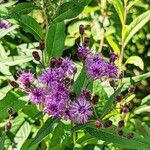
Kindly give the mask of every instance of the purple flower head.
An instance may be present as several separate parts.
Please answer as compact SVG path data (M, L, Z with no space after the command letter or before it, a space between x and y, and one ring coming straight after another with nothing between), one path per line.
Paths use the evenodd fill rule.
M117 66L113 65L115 64L109 64L108 62L106 69L106 76L110 78L116 78L118 73L118 69Z
M117 60L119 56L113 52L111 51L109 52L110 58L110 63L114 63L115 61L116 60Z
M77 69L74 63L68 58L63 58L62 63L60 67L66 72L66 75L74 75L77 71Z
M77 50L77 55L79 59L86 59L87 55L89 55L91 53L90 50L84 47L79 47Z
M35 88L29 92L29 95L31 102L38 104L38 103L42 103L44 100L45 94L43 89L41 88Z
M60 68L50 68L46 70L39 76L39 78L38 79L40 83L50 85L51 87L51 83L55 81L60 81L63 77L64 79L64 70L63 70Z
M72 116L72 120L73 120L78 123L80 124L84 124L84 123L88 122L88 118L92 115L91 107L92 107L90 102L85 99L86 98L80 97L79 97L77 101L73 101L71 104L70 109L70 116Z
M33 81L33 74L30 72L21 72L19 75L18 81L20 85L24 88L28 87Z
M8 21L4 20L0 20L0 29L7 29L11 27L11 25Z

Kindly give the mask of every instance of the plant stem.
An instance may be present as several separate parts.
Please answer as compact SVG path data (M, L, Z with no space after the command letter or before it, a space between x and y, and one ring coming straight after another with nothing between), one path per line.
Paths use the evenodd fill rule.
M73 132L72 135L73 143L75 146L76 140L76 132ZM74 122L72 120L71 122L71 128L75 127L74 126Z

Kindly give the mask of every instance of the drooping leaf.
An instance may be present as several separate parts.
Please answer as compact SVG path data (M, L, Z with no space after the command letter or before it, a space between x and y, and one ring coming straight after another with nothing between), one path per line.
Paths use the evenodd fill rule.
M48 57L49 60L52 57L57 57L62 55L64 47L65 39L65 26L64 22L59 22L61 23L55 23L50 26L48 30L48 33L46 39L46 50Z
M115 133L115 131L108 129L101 129L103 128L98 129L93 127L86 127L85 130L90 134L98 139L111 143L117 144L118 145L122 148L136 149L143 150L149 150L150 144L150 142L149 141L145 139L140 137L141 136L133 135L135 136L131 139L127 139L126 137L120 136Z
M120 54L120 50L118 46L113 40L111 36L105 36L106 39L113 50L116 54Z
M57 14L56 15L54 19L54 22L61 22L65 20L65 19L69 19L73 18L77 16L83 11L84 7L90 3L92 1L90 0L85 0L87 1L81 0L80 2L74 1L72 0L71 2L67 2L62 4L59 9Z
M55 123L59 120L57 119L53 118L55 119L50 118L48 119L47 119L43 126L40 128L36 135L32 140L28 147L32 146L33 145L37 144L43 140L53 129L54 122Z
M27 2L22 2L24 3L20 3L18 4L14 7L9 10L8 18L9 17L16 17L22 15L28 14L35 9L39 9L38 8L35 4Z
M129 57L125 63L126 64L132 64L136 66L138 66L142 71L144 68L144 63L142 59L138 56L133 56Z
M134 114L139 114L149 112L150 114L150 106L146 105L143 105L138 107L134 110Z
M0 101L0 120L4 119L4 118L8 117L7 108L12 107L14 112L16 112L23 107L26 103L26 102L21 100L21 99L19 100L18 98L20 97L16 96L16 94L10 91L11 92L8 92L6 96L1 100Z
M150 77L150 72L147 73L133 77L130 77L124 78L122 84L123 82L123 86L122 91L126 90L131 84L134 84L143 80Z
M26 15L23 15L18 18L14 18L18 21L19 21L20 25L22 26L24 30L32 34L33 36L34 34L34 37L38 40L43 40L44 38L44 36L43 31L41 27L37 22L35 19L30 16Z
M132 21L128 27L128 30L125 37L124 42L125 47L127 44L134 35L148 22L150 21L150 10L147 11L140 15Z
M121 0L113 0L112 3L113 1L113 5L120 19L122 26L124 23L124 10L123 5Z

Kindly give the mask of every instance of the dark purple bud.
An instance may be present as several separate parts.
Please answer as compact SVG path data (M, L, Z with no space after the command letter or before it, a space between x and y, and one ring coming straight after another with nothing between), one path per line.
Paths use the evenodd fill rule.
M118 123L118 127L121 128L124 126L124 121L122 120L121 119Z
M91 96L92 96L90 91L88 90L83 90L81 94L82 95L88 100L91 100Z
M11 115L13 114L13 108L11 107L10 106L7 110L8 114Z
M40 57L38 52L37 51L33 51L32 55L36 61L40 61Z
M115 86L115 82L112 78L112 80L109 80L109 82L110 86L114 88Z
M123 132L124 131L120 130L116 133L120 136L123 136Z
M68 78L63 79L62 83L66 85L67 86L71 85L71 79L67 77Z
M99 100L99 95L94 95L92 99L92 103L94 104L98 104L97 103Z
M39 48L40 50L44 50L45 46L45 42L44 41L40 41L39 44Z
M109 120L107 121L103 124L105 128L107 128L111 126L112 126L112 122L113 121Z
M116 96L116 101L119 102L123 99L123 95L121 93Z
M9 121L5 126L5 130L8 131L12 128L12 123Z
M72 78L71 80L71 85L75 84L74 83L74 80Z
M128 107L130 110L132 108L132 104L129 102L127 102L127 104L126 102L124 106Z
M122 79L124 77L124 73L122 71L119 75L119 79Z
M134 133L128 133L127 136L128 139L132 139L134 137Z
M129 111L129 108L125 106L123 106L121 110L121 112L126 113L130 112Z
M84 33L84 25L80 25L79 28L79 32L82 36Z
M102 123L98 120L95 121L95 126L98 128L102 127Z
M134 93L136 88L134 85L130 85L128 89L129 94L130 93Z
M70 91L69 96L71 100L72 101L76 99L76 93L75 92L71 92Z
M10 83L13 88L19 88L19 84L17 82L13 81L10 82Z
M89 46L90 40L90 38L86 37L84 38L83 47L85 47L85 48Z
M52 58L50 64L51 67L53 68L57 67L55 68L59 68L61 66L62 62L62 58L57 58L59 59L55 58Z

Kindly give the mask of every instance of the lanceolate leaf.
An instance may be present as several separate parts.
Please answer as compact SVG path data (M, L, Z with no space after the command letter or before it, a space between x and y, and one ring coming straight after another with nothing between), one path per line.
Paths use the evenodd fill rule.
M105 36L106 39L109 44L113 50L116 54L120 54L120 50L118 46L113 40L111 36Z
M29 13L35 9L39 9L38 8L35 4L26 2L18 4L17 5L9 10L8 18L9 17L14 17L15 16L16 17L22 15L28 14Z
M109 112L110 111L114 101L115 101L115 98L121 90L122 89L122 85L121 87L117 89L114 93L114 94L111 95L105 105L102 111L101 115L103 116Z
M141 136L134 136L134 138L132 139L128 139L125 137L117 135L117 133L115 133L115 132L108 129L101 129L103 128L98 129L93 127L86 127L85 130L93 136L96 137L96 138L107 142L116 144L123 148L135 149L144 150L149 150L150 144L150 142L149 141L145 139L140 137Z
M61 5L58 11L58 12L55 17L54 22L60 22L65 20L66 19L70 19L75 17L79 15L83 10L86 5L88 5L88 3L92 0L85 0L87 1L83 0L79 2L77 2L73 0L71 2L67 2Z
M48 32L46 40L46 50L49 60L52 57L57 57L61 56L64 48L65 36L65 26L64 22L59 22L61 23L55 23L50 26Z
M121 0L113 0L113 5L120 19L122 26L124 23L123 24L124 21L124 10L123 5Z
M124 44L126 47L127 44L134 35L148 22L150 21L150 10L149 10L145 12L133 20L128 27L128 30L124 40L125 40Z
M41 27L36 20L32 18L32 17L27 15L23 15L23 16L18 17L20 18L14 18L19 21L20 25L24 28L22 29L25 29L25 31L29 32L34 35L34 37L38 40L43 40L44 39L44 35Z
M33 145L34 144L38 144L40 142L52 131L54 123L55 123L59 120L57 119L53 118L55 119L50 118L48 119L47 120L45 123L39 130L35 137L29 145L29 147Z
M122 91L126 90L129 86L129 85L134 84L145 79L150 77L150 72L143 74L138 76L125 78L123 80L123 86Z

